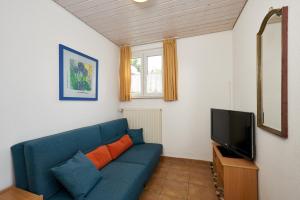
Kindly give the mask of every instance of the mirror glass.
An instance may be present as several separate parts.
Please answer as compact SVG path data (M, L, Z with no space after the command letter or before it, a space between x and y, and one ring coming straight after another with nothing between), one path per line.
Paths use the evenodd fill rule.
M261 75L262 109L262 117L261 115L263 125L281 131L281 71L282 61L281 63L282 55L281 51L282 47L282 15L273 14L267 22L265 29L261 37L261 69L262 77Z
M257 126L262 129L271 133L275 134L284 138L288 138L288 7L281 7L283 8L275 9L271 8L264 18L257 34Z

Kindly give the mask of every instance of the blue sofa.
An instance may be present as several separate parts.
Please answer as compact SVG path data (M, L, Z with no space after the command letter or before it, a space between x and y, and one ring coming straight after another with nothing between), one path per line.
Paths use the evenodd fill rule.
M120 119L100 124L69 131L41 138L20 143L11 147L15 175L16 187L30 191L37 194L42 194L46 200L72 200L71 196L55 178L50 169L69 159L79 150L86 153L101 145L110 143L118 139L126 133L128 126L126 119ZM159 162L162 151L162 145L146 143L146 144L135 145L125 152L119 157L100 170L103 178L87 195L86 200L134 200L138 199L140 194L143 190L144 185L150 177L156 166Z

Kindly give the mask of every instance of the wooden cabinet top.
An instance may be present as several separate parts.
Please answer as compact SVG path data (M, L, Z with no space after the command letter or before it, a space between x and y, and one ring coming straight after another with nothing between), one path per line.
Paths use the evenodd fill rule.
M251 169L256 170L258 170L258 168L255 164L254 162L245 159L239 158L233 158L223 157L218 148L217 147L218 145L214 143L213 144L213 150L216 154L216 155L219 159L222 165L225 166L235 167Z
M29 192L15 187L10 187L0 192L0 200L43 200L43 197Z

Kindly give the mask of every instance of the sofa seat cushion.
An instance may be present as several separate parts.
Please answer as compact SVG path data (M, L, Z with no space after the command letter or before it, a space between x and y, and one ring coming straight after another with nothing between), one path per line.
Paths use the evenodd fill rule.
M163 145L159 144L145 143L147 144L143 144L135 145L116 159L116 161L121 162L132 163L143 164L146 168L146 175L147 173L146 180L150 179L151 174L158 163L162 152L162 146Z
M162 152L162 146L163 145L159 144L145 143L147 144L143 144L135 145L132 147L127 151L120 156L116 161L121 162L126 162L142 164L147 165L153 161L155 161L152 159L160 158L160 156Z
M88 194L85 199L86 200L137 200L140 194L143 190L144 184L145 170L145 166L140 164L125 163L114 161L109 164L100 170L100 174L102 175L102 179L94 187ZM54 195L48 200L71 200L73 199L69 193L65 190L61 190L61 191Z
M72 194L70 194L65 190L63 189L61 190L52 196L51 198L47 199L48 200L74 200L74 198L70 195Z
M92 191L87 195L86 200L98 200L102 199L117 200L134 200L138 199L140 193L143 189L145 181L146 174L145 173L145 167L144 165L129 163L125 163L113 161L108 165L101 170L100 171L102 178L100 182L96 184Z

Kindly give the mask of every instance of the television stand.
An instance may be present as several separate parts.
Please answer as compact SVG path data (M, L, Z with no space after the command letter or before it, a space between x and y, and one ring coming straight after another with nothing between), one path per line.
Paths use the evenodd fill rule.
M223 156L220 149L219 145L213 143L213 169L217 176L217 185L223 188L224 194L224 200L258 200L258 168L254 162L241 158L234 158Z
M218 150L219 150L223 157L234 158L241 158L243 157L239 155L227 148L223 146L217 146Z

